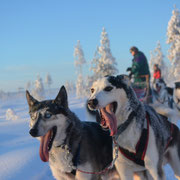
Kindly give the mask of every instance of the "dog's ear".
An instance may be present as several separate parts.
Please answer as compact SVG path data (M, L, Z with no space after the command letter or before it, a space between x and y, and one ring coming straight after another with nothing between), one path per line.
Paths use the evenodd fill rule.
M31 107L36 104L38 103L38 101L30 95L29 91L26 90L26 97L29 107Z
M57 96L54 101L55 103L63 106L67 108L68 108L68 99L66 90L64 86L62 86Z
M122 74L123 75L118 75L116 76L117 80L117 81L121 82L120 81L122 82L123 80L129 87L131 84L131 83L130 79L128 75Z

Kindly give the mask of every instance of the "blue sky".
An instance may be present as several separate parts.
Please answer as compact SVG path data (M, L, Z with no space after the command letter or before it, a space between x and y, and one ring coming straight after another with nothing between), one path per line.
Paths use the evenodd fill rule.
M164 55L167 55L168 46L166 43L166 32L169 19L170 20L175 3L180 10L180 0L153 0L149 1L141 0L90 0L50 0L1 0L0 3L0 89L7 91L16 91L18 87L25 87L28 80L34 81L38 74L44 79L47 73L50 73L54 82L52 87L60 87L67 80L71 80L75 81L76 75L74 65L74 60L73 55L74 47L77 43L77 40L80 40L87 61L90 62L93 57L96 48L99 44L102 28L105 27L108 33L111 45L111 51L118 64L119 73L125 73L126 68L131 65L131 56L129 52L129 48L134 45L144 52L149 60L150 51L154 49L158 40L160 41ZM88 71L87 65L85 70Z

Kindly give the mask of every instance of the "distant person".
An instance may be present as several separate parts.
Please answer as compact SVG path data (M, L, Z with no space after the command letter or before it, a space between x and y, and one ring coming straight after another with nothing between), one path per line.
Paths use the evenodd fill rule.
M150 74L148 62L146 57L143 52L139 51L137 47L134 46L130 48L130 52L134 58L133 57L132 63L132 67L127 68L127 71L130 71L129 75L131 79L132 75L133 76L134 82L134 87L138 89L146 88L146 94L145 98L147 103L151 103L152 101L151 96L150 81Z
M155 83L157 79L160 79L161 77L161 70L158 65L159 64L154 64L153 69L154 67L153 79L153 83Z
M149 81L150 77L150 73L148 64L146 56L140 51L139 51L137 47L134 46L130 48L130 52L134 57L132 61L132 67L127 68L127 71L130 71L130 78L131 78L133 74L134 77L134 83L140 82L144 82L148 79Z

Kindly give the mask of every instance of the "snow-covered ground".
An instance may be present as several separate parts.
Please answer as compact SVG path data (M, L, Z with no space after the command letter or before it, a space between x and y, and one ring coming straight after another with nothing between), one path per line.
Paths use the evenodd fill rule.
M39 155L39 142L37 139L33 138L29 135L29 120L28 107L25 96L25 92L20 94L15 94L9 98L4 99L0 101L0 180L52 180L54 179L49 168L48 163L41 162ZM82 120L92 120L92 116L91 118L86 111L86 108L84 107L86 99L78 99L73 95L69 95L69 105L71 110L75 112L78 117ZM166 166L165 169L168 180L172 180L175 179L171 170L170 167ZM47 98L55 98L58 90L50 94Z

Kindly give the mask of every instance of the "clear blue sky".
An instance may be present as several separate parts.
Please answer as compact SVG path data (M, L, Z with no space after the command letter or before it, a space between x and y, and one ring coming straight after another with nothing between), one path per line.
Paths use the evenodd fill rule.
M38 74L44 79L47 73L50 73L54 82L53 87L59 87L67 80L75 80L76 76L75 71L73 53L77 40L80 40L87 61L90 62L93 57L96 48L99 44L102 28L105 27L108 33L111 45L111 50L118 63L119 72L124 73L126 68L130 65L132 57L129 52L129 48L134 45L144 52L149 59L150 51L155 49L158 40L160 41L164 54L167 54L168 47L166 43L166 32L169 19L170 20L175 3L180 10L180 0L151 0L149 1L141 0L89 0L1 0L0 2L0 89L7 91L16 91L19 86L24 87L29 80L34 81Z

